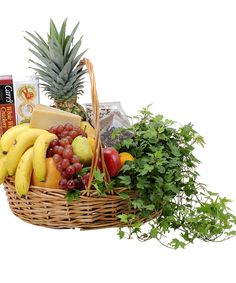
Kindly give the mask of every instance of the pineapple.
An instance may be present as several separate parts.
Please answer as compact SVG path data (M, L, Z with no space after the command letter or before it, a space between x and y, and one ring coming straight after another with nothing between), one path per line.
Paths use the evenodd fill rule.
M35 34L28 32L25 33L29 36L24 38L35 48L33 49L29 49L32 54L35 55L40 62L37 62L30 60L34 65L33 69L37 72L39 78L42 82L41 85L48 96L53 102L52 106L68 112L80 115L84 121L86 118L85 111L81 104L77 104L77 96L83 94L84 80L83 76L86 72L80 62L80 61L86 50L77 55L77 54L80 49L82 41L82 36L74 45L73 42L74 36L80 23L76 24L70 35L66 35L66 31L67 19L65 19L61 27L60 31L58 31L52 19L50 22L50 31L46 42L36 31Z

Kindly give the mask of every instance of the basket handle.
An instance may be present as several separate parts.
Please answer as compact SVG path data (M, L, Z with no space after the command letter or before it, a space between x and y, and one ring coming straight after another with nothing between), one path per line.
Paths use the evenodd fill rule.
M91 89L92 109L94 118L95 140L95 147L94 154L92 160L88 185L86 188L88 195L91 188L92 181L94 177L94 171L97 167L99 156L101 159L102 171L104 174L104 178L105 184L107 184L111 181L110 178L105 162L104 157L100 134L99 113L99 103L96 86L96 82L94 72L93 66L89 59L85 58L81 61L81 65L86 65L90 79Z

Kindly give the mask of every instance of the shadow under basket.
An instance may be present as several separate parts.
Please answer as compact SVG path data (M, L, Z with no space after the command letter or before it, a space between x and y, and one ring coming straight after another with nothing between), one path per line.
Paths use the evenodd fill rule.
M50 228L75 228L90 229L112 227L119 227L123 226L117 215L124 213L130 213L128 201L121 199L118 193L126 191L126 188L120 188L114 189L114 194L103 197L99 196L96 196L96 190L93 195L88 196L84 195L82 190L81 193L79 202L75 200L69 205L65 197L67 192L66 190L60 189L53 189L31 186L28 193L25 197L20 197L16 192L15 187L14 178L8 177L4 183L4 187L10 208L14 215L31 224L37 225Z

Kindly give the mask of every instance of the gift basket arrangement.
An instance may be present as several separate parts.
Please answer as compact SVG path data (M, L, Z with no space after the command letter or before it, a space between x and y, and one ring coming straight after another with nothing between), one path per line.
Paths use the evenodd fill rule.
M31 224L52 228L71 228L90 229L112 227L118 227L118 237L123 238L131 238L135 236L140 240L156 239L167 247L176 248L183 247L197 239L208 241L219 241L231 238L236 234L235 227L236 219L229 207L230 200L208 190L204 184L198 182L197 166L200 161L194 155L194 149L197 144L204 145L204 139L193 128L192 123L182 126L160 115L154 115L146 106L130 121L118 103L99 103L93 66L89 59L84 58L85 51L78 54L81 47L82 38L74 44L75 35L78 27L78 23L69 36L66 32L66 19L58 31L52 19L47 41L37 33L26 32L26 39L32 47L31 52L39 61L30 60L45 92L54 104L50 106L39 104L35 105L29 121L11 126L2 133L0 144L0 181L4 186L10 208L17 217ZM78 103L79 96L83 94L85 76L89 77L91 93L91 103L83 106Z

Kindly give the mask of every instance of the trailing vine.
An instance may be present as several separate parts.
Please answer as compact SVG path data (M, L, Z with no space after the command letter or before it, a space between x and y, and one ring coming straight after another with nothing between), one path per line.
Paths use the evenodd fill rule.
M193 154L196 145L204 146L204 138L195 131L191 123L181 126L173 121L166 119L161 115L154 116L147 108L143 108L135 118L139 120L128 130L134 134L115 147L120 151L128 151L135 157L134 161L127 161L116 178L112 180L112 187L123 186L137 192L137 198L131 200L128 193L121 193L121 197L129 201L130 207L138 211L133 214L123 214L118 216L125 227L119 229L118 234L120 238L131 238L135 235L139 240L144 241L155 238L162 244L175 249L182 248L198 239L205 241L222 241L230 238L235 235L236 216L232 214L229 206L230 200L208 190L206 185L198 182L197 166L200 162ZM114 137L121 134L123 130L121 129L113 133ZM150 220L145 223L144 218Z

